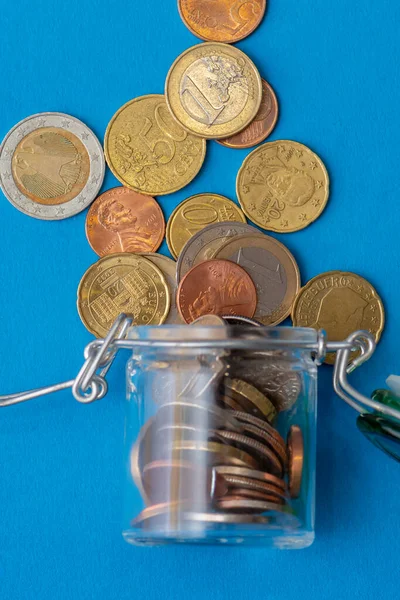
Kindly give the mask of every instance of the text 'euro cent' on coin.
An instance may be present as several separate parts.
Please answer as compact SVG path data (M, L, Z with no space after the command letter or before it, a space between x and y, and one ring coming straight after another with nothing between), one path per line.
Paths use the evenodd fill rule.
M165 89L166 101L175 119L188 131L195 135L210 139L226 138L235 134L244 129L256 116L261 104L262 96L261 78L254 64L243 52L232 46L208 42L188 49L175 60L168 74Z
M104 146L107 163L116 178L124 185L138 192L155 196L172 193L186 186L198 173L204 161L206 149L205 141L187 132L173 119L162 95L153 94L136 98L121 107L113 117L106 130Z
M284 140L269 142L257 148L246 157L237 177L237 195L241 206L246 216L263 229L284 233L301 230L317 219L325 208L329 194L329 178L325 166L319 157L304 145L293 141Z

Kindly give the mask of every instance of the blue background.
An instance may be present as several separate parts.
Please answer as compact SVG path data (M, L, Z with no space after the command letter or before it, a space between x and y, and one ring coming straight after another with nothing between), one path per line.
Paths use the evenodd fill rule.
M77 404L68 392L0 411L0 599L153 599L163 597L179 599L285 598L378 598L398 596L399 466L374 449L355 429L356 414L332 393L330 367L321 367L318 439L317 538L312 548L297 553L255 549L180 547L145 549L130 547L121 538L123 429L124 359L120 359L110 375L111 392L106 399L88 407ZM400 5L393 0L367 1L330 0L270 0L268 14L256 33L239 44L275 88L281 107L280 121L270 139L293 139L307 144L322 157L331 175L332 191L328 207L318 221L304 231L279 237L297 257L304 281L329 269L352 270L368 278L382 295L387 311L387 327L374 359L353 375L353 382L367 393L384 384L385 376L398 370L399 300L399 207L398 192L400 87L398 57ZM174 0L131 1L107 0L33 3L23 0L1 4L0 136L25 116L46 110L69 113L85 121L102 140L107 123L115 111L133 96L162 92L168 68L178 54L198 41L182 24ZM77 285L84 271L96 258L86 241L84 231L85 213L61 222L38 221L21 214L2 197L0 205L1 256L0 269L1 343L0 392L14 391L74 377L81 364L83 347L91 338L79 320L75 306ZM233 151L209 142L206 163L199 177L185 190L160 200L167 218L178 202L193 194L211 190L235 198L235 176L246 152ZM108 172L103 189L117 183Z

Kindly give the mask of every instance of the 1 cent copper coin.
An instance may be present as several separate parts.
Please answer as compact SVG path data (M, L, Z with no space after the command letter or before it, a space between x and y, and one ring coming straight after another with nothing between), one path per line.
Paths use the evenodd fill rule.
M254 146L264 141L272 132L277 122L279 110L278 103L275 93L269 83L262 79L262 99L260 108L254 120L242 131L235 135L225 139L217 140L218 143L227 147L240 149Z
M255 311L257 303L257 294L255 286L251 278L242 267L230 261L224 260L209 260L197 265L190 270L182 280L178 288L177 301L179 311L183 319L188 323L205 314L230 315L237 314L252 317Z
M292 498L298 498L300 494L302 478L304 457L304 450L303 435L299 426L295 425L290 428L287 441L289 460L289 491Z
M162 242L165 231L165 223L162 211L155 199L150 196L144 195L124 187L116 187L101 194L91 206L88 212L86 222L86 233L89 243L94 251L100 256L121 252L142 253L157 251Z
M250 35L258 26L262 20L266 9L266 0L178 0L179 12L184 23L192 33L203 40L234 43Z

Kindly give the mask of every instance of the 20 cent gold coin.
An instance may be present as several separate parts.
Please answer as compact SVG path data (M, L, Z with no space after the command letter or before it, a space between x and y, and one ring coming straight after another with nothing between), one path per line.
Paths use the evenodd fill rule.
M245 214L256 224L266 230L285 233L303 229L318 218L326 206L329 194L329 178L325 166L319 157L307 147L300 143L286 140L269 142L257 148L245 158L237 178L237 196Z
M260 107L262 96L262 85L260 76L255 66L248 56L236 48L225 44L209 42L198 45L188 49L175 60L168 74L165 89L166 101L175 119L188 131L196 135L210 139L225 138L235 134L244 129L255 117Z
M300 291L294 303L292 313L293 325L303 327L308 327L325 330L329 341L338 341L343 340L356 330L366 330L375 336L377 342L383 330L385 318L383 303L375 289L368 281L356 274L350 272L330 271L317 276L308 282ZM326 362L333 364L335 358L335 354L328 354Z
M119 314L124 313L133 318L135 325L158 325L164 322L168 314L170 303L170 295L166 281L160 270L150 260L138 255L127 253L117 253L102 258L90 267L84 275L79 285L77 302L78 312L84 324L89 331L98 337L104 337L115 319Z

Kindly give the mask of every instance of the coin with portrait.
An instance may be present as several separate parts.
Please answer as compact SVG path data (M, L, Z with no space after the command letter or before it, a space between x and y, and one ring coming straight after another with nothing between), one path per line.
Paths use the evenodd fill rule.
M153 198L123 187L115 187L101 194L91 206L88 212L86 220L86 233L89 243L94 251L100 256L118 252L153 252L158 249L162 242L165 230L165 223L161 208Z
M185 129L195 135L210 139L226 138L242 130L254 119L261 104L262 94L261 78L255 66L248 56L235 47L219 43L208 42L190 48L178 57L171 67L166 80L165 93L167 104L173 116Z
M329 194L329 178L325 166L319 157L305 145L291 140L269 142L257 148L245 158L237 177L237 195L241 206L246 216L263 229L284 233L296 231L304 228L317 219L325 208Z

